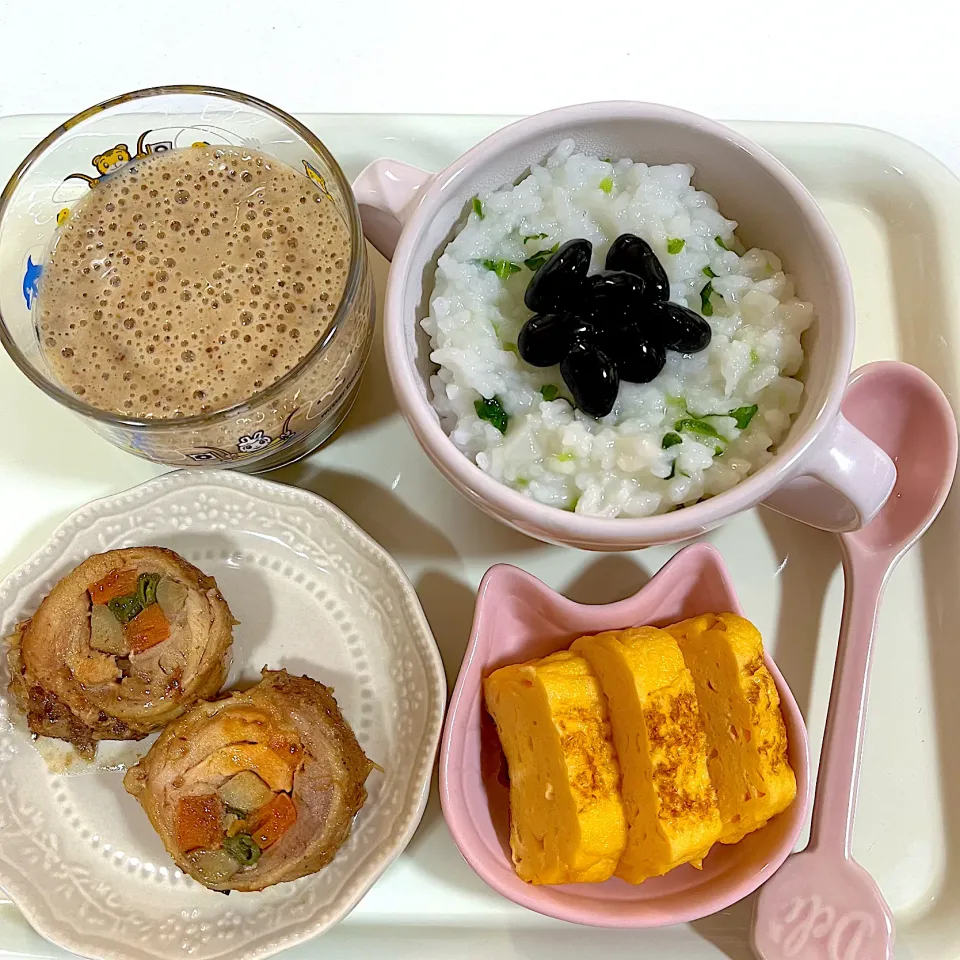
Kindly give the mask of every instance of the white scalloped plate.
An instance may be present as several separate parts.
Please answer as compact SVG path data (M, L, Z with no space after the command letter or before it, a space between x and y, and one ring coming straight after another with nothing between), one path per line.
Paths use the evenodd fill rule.
M89 554L140 544L168 546L215 577L238 620L228 683L256 679L263 664L310 676L331 686L366 753L385 768L368 779L369 798L356 819L350 840L321 873L254 894L221 895L207 890L175 868L136 801L122 790L122 772L72 767L70 777L52 773L10 709L5 662L0 667L0 884L40 933L66 949L103 960L260 959L323 932L347 914L406 845L423 816L447 694L441 659L415 592L396 563L341 512L312 493L238 474L177 472L85 506L68 518L41 550L0 584L0 636L9 635L16 620L30 615L56 581Z

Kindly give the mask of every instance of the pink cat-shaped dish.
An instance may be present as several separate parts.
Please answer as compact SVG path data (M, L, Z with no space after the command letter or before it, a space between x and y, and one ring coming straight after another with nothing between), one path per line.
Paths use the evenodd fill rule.
M482 703L481 680L498 667L553 653L581 635L645 624L663 625L706 612L742 612L727 571L717 550L702 542L682 549L633 597L606 605L584 605L568 600L516 567L500 563L489 570L480 585L470 645L465 655L446 720L441 749L440 791L444 817L464 858L487 884L510 900L547 916L590 925L626 928L654 927L698 919L723 909L756 890L780 866L793 849L806 816L809 799L809 763L806 727L793 695L769 655L765 659L778 688L789 741L789 758L798 778L798 796L789 809L734 846L715 845L699 872L688 864L636 886L615 878L601 884L533 886L516 876L510 856L508 792L497 733Z

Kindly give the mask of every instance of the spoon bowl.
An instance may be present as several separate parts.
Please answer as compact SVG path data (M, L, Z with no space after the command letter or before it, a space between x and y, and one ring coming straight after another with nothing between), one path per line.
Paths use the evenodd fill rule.
M952 485L957 463L958 436L955 416L944 394L926 374L906 364L891 361L870 364L853 373L843 404L843 416L887 453L897 467L897 479L890 497L871 523L855 532L841 534L845 580L844 609L816 792L810 845L804 853L791 857L759 893L754 913L753 942L755 951L762 960L825 960L887 960L892 954L894 927L892 914L873 878L852 857L852 841L873 637L882 590L897 561L914 545L940 512Z
M842 407L844 416L891 457L897 469L897 479L893 491L884 506L871 523L857 531L841 535L844 545L876 554L892 551L897 559L919 539L940 511L952 486L957 460L958 439L956 421L948 400L934 381L917 368L894 361L882 361L859 368L851 377Z

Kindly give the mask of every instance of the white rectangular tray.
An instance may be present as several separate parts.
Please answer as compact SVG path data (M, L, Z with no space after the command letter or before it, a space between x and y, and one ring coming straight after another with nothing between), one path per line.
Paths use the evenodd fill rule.
M897 916L897 958L955 960L960 954L960 701L956 688L960 674L960 497L955 493L927 537L894 574L881 611L855 842L855 857L873 873ZM957 408L960 349L960 183L934 159L906 141L869 129L820 124L734 123L791 167L816 196L839 235L854 274L859 322L856 362L898 357L922 367L939 382ZM315 490L342 508L398 559L416 586L453 681L469 634L475 591L483 572L495 561L512 561L580 601L607 602L633 592L676 551L672 547L607 557L546 546L507 530L465 503L434 470L396 411L378 344L367 369L358 403L334 442L303 463L277 472L273 478ZM435 792L421 826L409 848L347 919L321 942L291 950L289 960L319 955L346 960L387 952L393 960L608 957L748 958L749 900L702 922L660 930L632 932L575 927L525 911L491 892L463 861L446 831ZM764 510L754 510L708 536L727 559L747 614L758 624L807 717L813 751L819 752L843 596L836 539ZM94 497L116 492L162 471L101 441L27 382L0 351L0 577L26 558L69 512ZM368 160L384 154L437 170L507 117L303 116L353 177ZM0 118L0 183L61 117ZM67 957L33 933L13 905L0 899L0 957ZM382 295L387 264L374 253L375 278Z

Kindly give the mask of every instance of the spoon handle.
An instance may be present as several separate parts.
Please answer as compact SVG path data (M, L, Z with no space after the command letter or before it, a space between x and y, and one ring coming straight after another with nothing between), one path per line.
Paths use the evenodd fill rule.
M818 774L811 834L811 849L824 846L850 857L859 782L860 766L873 646L878 610L886 579L893 565L888 559L859 552L841 536L845 582L843 609L834 676L829 703Z

